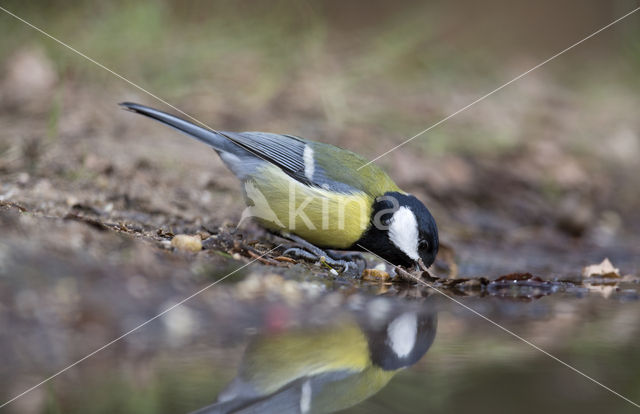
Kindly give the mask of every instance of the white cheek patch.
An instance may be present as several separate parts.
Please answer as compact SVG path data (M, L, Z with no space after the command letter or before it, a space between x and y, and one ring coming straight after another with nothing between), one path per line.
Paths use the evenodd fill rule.
M309 145L305 145L303 155L304 167L304 171L306 178L312 182L315 169L314 156L314 151Z
M399 358L403 358L409 355L413 349L415 345L417 334L417 316L413 313L405 313L398 317L388 326L387 331L388 337L387 342L393 351Z
M418 231L418 226L416 218L413 212L409 208L402 206L393 215L391 219L391 223L388 231L391 242L409 257L416 261L420 258L418 252L418 244L419 240Z

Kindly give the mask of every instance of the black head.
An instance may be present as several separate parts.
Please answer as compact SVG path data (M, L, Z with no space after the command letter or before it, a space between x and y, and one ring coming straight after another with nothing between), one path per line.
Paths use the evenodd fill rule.
M425 205L412 195L395 192L388 192L375 200L369 229L354 246L367 249L396 265L408 267L414 266L420 257L427 268L435 261L439 246L438 232L435 220Z

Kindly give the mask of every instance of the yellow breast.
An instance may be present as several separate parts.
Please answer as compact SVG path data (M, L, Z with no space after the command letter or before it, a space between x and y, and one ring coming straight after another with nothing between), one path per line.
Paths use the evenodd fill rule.
M286 231L295 234L320 247L347 248L356 242L369 225L371 210L371 202L365 193L344 194L305 185L292 178L273 165L264 165L257 174L244 183L244 188L248 206L243 216L251 216L267 228L278 231Z

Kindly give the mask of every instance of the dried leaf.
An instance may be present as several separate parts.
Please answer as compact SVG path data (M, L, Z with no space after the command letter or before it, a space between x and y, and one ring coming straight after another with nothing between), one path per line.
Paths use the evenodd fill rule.
M606 278L620 278L620 274L619 269L614 267L608 258L606 258L599 264L595 264L587 266L583 269L582 275L586 278L587 277L596 276Z

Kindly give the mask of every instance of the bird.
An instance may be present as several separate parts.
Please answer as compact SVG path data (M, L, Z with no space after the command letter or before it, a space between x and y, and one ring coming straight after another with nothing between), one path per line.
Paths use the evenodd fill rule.
M332 145L291 135L262 132L234 132L213 130L159 110L136 103L122 102L121 107L165 124L212 147L226 165L244 185L243 192L248 206L242 214L242 218L251 217L268 230L288 238L301 245L304 249L288 249L294 254L313 259L326 258L342 265L349 262L341 259L355 257L340 251L373 253L394 265L417 268L420 261L428 268L435 260L439 246L438 230L435 219L429 210L418 198L400 189L382 169L354 152Z
M323 324L299 326L288 330L261 331L251 339L246 347L236 375L226 387L219 392L215 403L199 409L190 414L257 413L323 413L343 410L359 403L380 391L398 372L418 362L427 352L434 341L437 328L437 308L427 301L416 306L409 306L405 303L400 306L389 298L374 298L359 311L342 311L332 316L331 320Z

